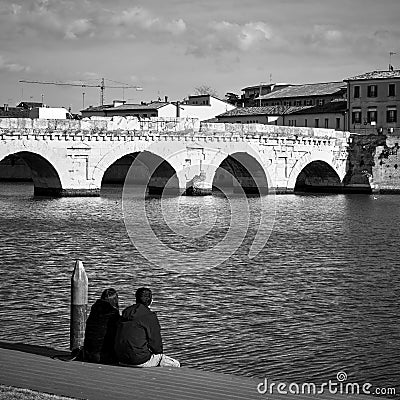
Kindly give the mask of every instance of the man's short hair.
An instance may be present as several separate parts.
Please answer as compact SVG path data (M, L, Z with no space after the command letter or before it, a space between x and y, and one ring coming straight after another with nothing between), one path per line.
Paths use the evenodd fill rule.
M152 300L152 293L150 289L148 288L143 287L138 289L137 290L135 295L136 299L136 303L138 304L142 304L146 306L148 306L151 304Z

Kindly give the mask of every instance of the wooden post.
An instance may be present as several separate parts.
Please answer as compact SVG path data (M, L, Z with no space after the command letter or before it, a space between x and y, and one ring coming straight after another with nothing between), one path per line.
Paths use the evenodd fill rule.
M86 318L88 305L88 280L82 261L77 260L74 269L71 280L71 308L70 331L70 350L73 351L83 347L86 322Z

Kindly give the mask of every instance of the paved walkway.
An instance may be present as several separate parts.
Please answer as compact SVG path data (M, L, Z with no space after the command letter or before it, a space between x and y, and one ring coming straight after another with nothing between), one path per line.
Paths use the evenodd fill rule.
M0 384L81 399L100 400L110 399L115 400L156 399L175 400L187 399L200 400L228 400L277 399L284 400L295 399L299 400L310 399L352 399L363 400L372 398L364 396L348 396L344 397L336 395L313 396L295 395L262 395L257 392L257 386L261 381L248 378L216 373L205 372L190 368L160 368L140 369L125 367L100 365L76 361L68 362L52 357L63 353L55 350L36 346L0 342Z

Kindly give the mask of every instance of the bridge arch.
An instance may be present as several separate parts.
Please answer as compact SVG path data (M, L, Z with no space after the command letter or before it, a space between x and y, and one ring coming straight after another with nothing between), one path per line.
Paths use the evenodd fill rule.
M119 146L108 153L100 160L94 168L92 179L100 188L104 182L112 182L115 177L115 166L120 165L120 171L116 180L120 182L143 184L147 184L149 190L149 194L158 194L162 193L164 189L171 193L175 194L179 192L180 184L179 178L177 172L178 165L155 146L150 149L141 142L129 142ZM130 172L130 168L133 162L135 162L135 170ZM129 181L124 181L126 177ZM138 167L142 169L139 172ZM114 167L114 172L111 171Z
M231 151L220 158L219 162L212 175L212 186L214 190L230 187L235 191L243 191L248 194L268 194L268 189L272 187L272 183L268 171L260 157L255 153L246 148L242 149L238 148ZM241 189L236 187L239 182Z
M0 162L11 156L16 156L23 160L30 169L34 187L34 195L58 196L62 195L62 191L66 180L63 176L61 167L62 161L55 153L49 150L48 146L36 142L32 143L28 142L20 142L12 141L1 146L0 153Z
M333 154L328 152L313 152L305 155L297 161L289 177L287 186L288 190L314 191L329 191L336 192L342 190L342 183L345 173L345 168L337 168Z

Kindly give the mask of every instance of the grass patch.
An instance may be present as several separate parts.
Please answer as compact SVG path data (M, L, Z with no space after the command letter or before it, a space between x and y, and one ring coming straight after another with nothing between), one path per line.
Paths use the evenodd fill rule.
M8 386L0 385L0 400L71 400L71 398L67 397L60 396L47 394L34 391L26 389L22 389Z

